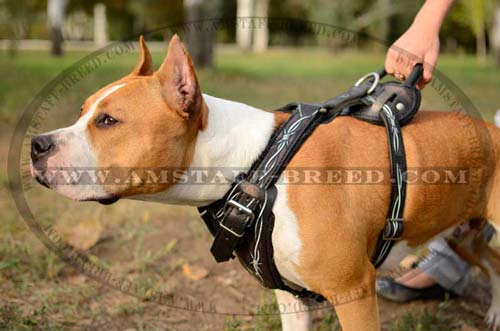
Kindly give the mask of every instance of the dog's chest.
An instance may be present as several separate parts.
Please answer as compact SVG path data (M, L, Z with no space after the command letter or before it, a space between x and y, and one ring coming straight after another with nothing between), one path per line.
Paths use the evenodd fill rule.
M299 227L297 217L290 208L287 196L287 185L279 184L277 187L278 192L273 211L275 215L275 223L272 236L272 240L274 252L274 258L276 266L282 277L304 288L309 288L302 280L296 270L296 266L299 265L302 242L299 233ZM277 181L282 183L282 180Z

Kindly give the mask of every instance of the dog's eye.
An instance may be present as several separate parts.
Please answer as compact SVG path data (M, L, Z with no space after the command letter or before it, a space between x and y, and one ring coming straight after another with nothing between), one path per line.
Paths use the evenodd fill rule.
M115 119L109 116L106 116L103 121L103 125L104 124L108 126L110 126L116 124L118 121Z
M100 127L109 127L114 125L118 123L119 121L116 119L112 117L107 114L101 114L96 120L96 125Z

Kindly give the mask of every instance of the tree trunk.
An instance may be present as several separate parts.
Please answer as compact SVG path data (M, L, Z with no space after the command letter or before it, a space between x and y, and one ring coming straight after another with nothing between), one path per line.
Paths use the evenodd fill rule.
M108 42L107 27L106 8L103 3L98 3L94 5L94 41L97 47L104 47Z
M389 38L390 24L391 16L387 15L388 16L384 15L384 13L389 12L390 6L390 0L379 0L379 6L381 14L382 19L380 25L380 37L384 42L388 42Z
M486 37L485 30L481 29L478 34L476 38L476 48L477 56L479 60L481 63L486 63L487 53Z
M269 0L256 0L255 8L256 24L256 29L254 30L253 51L256 52L262 52L266 50L268 46L268 40L269 36L268 29L268 12Z
M17 55L18 51L18 47L19 39L21 38L22 34L17 31L22 30L22 25L18 24L18 20L17 19L13 19L7 26L8 46L8 55L13 56Z
M500 4L498 4L495 9L494 19L493 22L490 35L490 43L491 47L495 60L496 65L500 67Z
M207 18L213 18L217 11L218 5L219 4L218 0L207 0L203 1L199 0L184 0L185 16L187 22L186 29L186 40L188 45L189 53L195 65L200 68L207 67L211 67L213 63L213 45L215 41L215 34L216 32L210 21L200 21ZM197 24L201 25L202 29L196 29L195 26ZM195 24L195 25L190 24L190 22Z
M67 0L48 0L47 5L47 14L48 22L52 45L51 50L51 54L57 56L61 56L63 53L62 46L63 38L62 31L64 22Z
M236 39L238 46L242 49L246 50L250 49L251 45L252 34L252 30L248 22L248 18L253 16L254 0L237 0L237 11L236 34Z

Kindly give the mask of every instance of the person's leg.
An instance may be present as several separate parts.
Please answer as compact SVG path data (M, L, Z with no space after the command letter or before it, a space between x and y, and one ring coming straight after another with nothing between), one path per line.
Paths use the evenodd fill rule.
M455 254L443 239L437 239L429 244L429 253L425 259L419 263L419 265L402 276L396 279L385 277L377 278L377 293L383 297L392 301L403 302L419 299L443 298L446 294L447 290L455 292L453 288L457 284L458 288L457 292L461 292L467 284L469 277L468 278L469 265Z
M460 296L464 295L470 281L470 265L458 256L450 247L444 239L437 239L429 244L429 253L427 257L419 263L418 267L412 270L395 280L388 278L381 278L377 280L377 290L380 295L390 300L402 302L416 299L438 297L442 296L448 291ZM488 242L493 235L494 231L492 227L488 225L483 231L484 239Z
M463 260L452 250L444 239L441 238L434 241L429 244L429 255L417 266L425 276L406 279L402 284L409 287L418 288L432 286L436 283L445 289L450 291L458 295L462 295L469 284L471 267L467 262ZM420 286L419 281L423 282L425 286ZM426 275L429 281L425 283Z
M429 275L423 271L420 267L416 267L399 277L395 279L396 282L412 288L426 288L435 285L436 281Z

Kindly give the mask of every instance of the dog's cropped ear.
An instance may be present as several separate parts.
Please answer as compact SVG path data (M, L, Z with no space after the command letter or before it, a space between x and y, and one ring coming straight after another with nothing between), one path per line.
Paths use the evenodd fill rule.
M154 73L152 59L143 37L141 34L139 41L139 45L140 49L139 57L137 63L135 67L130 74L132 76L150 76Z
M178 36L174 35L170 41L167 54L162 64L156 73L158 76L163 89L165 99L169 107L179 113L182 117L187 118L192 113L201 107L201 93L195 73L193 64L187 52L180 41Z

